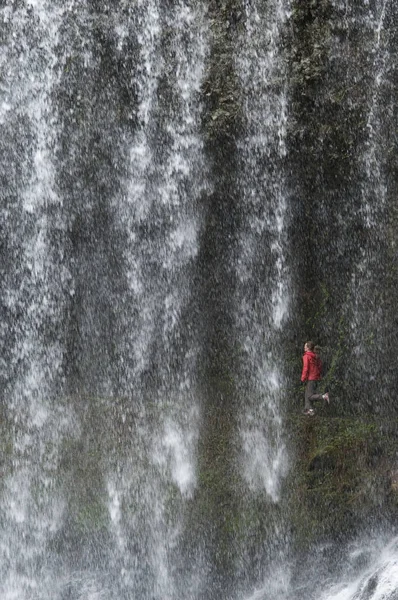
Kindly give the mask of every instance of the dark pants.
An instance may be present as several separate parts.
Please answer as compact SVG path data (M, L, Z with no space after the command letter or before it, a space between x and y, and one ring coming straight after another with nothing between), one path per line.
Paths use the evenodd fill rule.
M316 394L318 381L307 381L306 387L305 390L305 409L313 408L311 402L315 400L322 400L323 398L322 394Z

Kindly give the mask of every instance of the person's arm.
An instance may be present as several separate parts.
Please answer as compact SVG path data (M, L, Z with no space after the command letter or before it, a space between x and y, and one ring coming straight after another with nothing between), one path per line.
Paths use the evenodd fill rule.
M303 367L302 371L301 380L303 382L307 381L309 368L309 362L308 357L305 353L303 356Z

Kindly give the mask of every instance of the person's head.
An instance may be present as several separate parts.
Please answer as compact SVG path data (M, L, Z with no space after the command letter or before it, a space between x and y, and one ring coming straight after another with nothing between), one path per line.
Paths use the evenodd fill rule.
M305 352L310 351L314 351L314 347L315 347L314 343L311 341L307 341L304 346L304 350Z

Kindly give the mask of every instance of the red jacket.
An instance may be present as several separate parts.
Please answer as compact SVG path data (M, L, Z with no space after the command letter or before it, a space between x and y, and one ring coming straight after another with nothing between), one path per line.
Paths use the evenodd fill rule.
M311 381L318 381L321 379L322 363L321 359L315 353L311 351L306 351L303 356L303 366L301 378L301 381L304 382L308 380Z

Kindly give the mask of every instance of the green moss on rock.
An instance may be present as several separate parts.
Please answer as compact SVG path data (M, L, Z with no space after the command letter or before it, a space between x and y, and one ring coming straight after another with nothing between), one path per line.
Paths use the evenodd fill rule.
M206 108L204 119L204 129L208 140L218 140L224 138L233 138L241 125L243 117L241 95L241 85L235 68L234 57L235 53L236 33L242 25L243 13L241 2L237 0L226 0L221 3L210 1L209 6L209 12L211 32L211 49L206 74L202 87Z
M296 461L290 479L292 523L296 545L302 548L307 548L316 541L328 541L332 539L348 539L375 516L380 517L380 510L386 518L397 512L397 499L398 485L394 488L393 477L396 454L395 450L396 436L390 423L387 431L384 423L374 419L317 417L312 418L302 417L292 418L289 424L296 447Z

